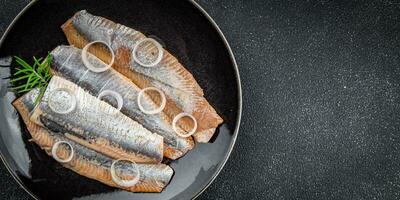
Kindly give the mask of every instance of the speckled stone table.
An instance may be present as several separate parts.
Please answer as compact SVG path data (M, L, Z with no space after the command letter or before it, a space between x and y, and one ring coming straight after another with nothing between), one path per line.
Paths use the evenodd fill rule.
M400 199L400 2L388 0L346 1L269 1L265 0L239 1L197 0L220 26L234 50L241 73L244 100L242 124L236 147L226 166L213 184L199 199L388 199ZM0 173L0 199L29 199L2 167ZM6 25L22 6L11 0L0 0L0 30L4 31Z

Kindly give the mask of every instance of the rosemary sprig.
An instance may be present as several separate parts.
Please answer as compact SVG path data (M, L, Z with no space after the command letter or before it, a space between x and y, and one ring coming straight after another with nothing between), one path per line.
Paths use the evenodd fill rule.
M19 65L12 77L10 83L14 86L10 89L17 93L24 93L29 91L35 88L39 88L39 94L35 100L35 105L37 104L44 94L44 93L51 78L50 67L51 62L52 58L50 54L48 54L45 59L33 57L33 61L34 61L33 65L29 65L26 61L15 55L15 60Z

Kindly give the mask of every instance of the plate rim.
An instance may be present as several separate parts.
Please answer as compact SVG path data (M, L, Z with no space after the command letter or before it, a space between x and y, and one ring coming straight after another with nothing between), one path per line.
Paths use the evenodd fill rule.
M211 177L206 184L206 185L196 192L192 198L193 200L197 198L213 183L224 167L228 160L234 148L240 127L241 122L242 110L242 92L240 74L238 66L233 52L225 36L222 31L217 24L213 19L201 5L194 0L188 0L196 9L200 11L203 16L210 22L213 27L217 32L229 54L229 56L234 68L238 95L237 93L238 104L235 129L233 133L233 137L230 144L229 148L223 160L219 165L218 168ZM33 192L29 190L11 168L5 158L2 152L0 150L0 158L8 172L25 192L29 194L32 198L36 200L41 200ZM0 49L2 45L3 45L4 41L12 28L15 24L27 10L39 0L30 0L26 6L21 10L7 27L0 39Z

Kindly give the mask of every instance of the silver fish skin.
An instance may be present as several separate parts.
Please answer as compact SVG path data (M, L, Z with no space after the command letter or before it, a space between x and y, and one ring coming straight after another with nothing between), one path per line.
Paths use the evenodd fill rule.
M35 100L39 93L39 89L34 89L16 100L13 104L17 109L26 125L28 130L32 136L32 140L42 148L48 155L52 156L51 149L54 144L59 141L65 141L72 145L74 152L73 159L67 163L59 163L79 174L99 181L111 186L120 188L135 192L160 192L170 181L173 175L173 169L164 164L136 164L140 174L140 180L135 186L129 187L122 187L114 183L110 177L110 171L111 165L114 161L112 158L108 157L79 144L59 133L54 132L34 124L29 118L29 113L32 112L35 106L34 104ZM124 177L134 177L136 174L131 163L125 162L121 162L118 168L119 174ZM69 150L59 147L62 155L65 156L71 152Z
M76 14L72 22L75 28L85 36L89 42L90 41L100 40L108 43L114 51L115 51L122 47L133 49L136 44L141 40L146 38L146 36L140 32L120 24L109 21L104 21L103 18L90 14L85 9ZM196 81L189 83L181 77L180 72L176 71L170 70L165 66L173 63L160 63L153 67L144 67L137 64L132 58L129 67L133 70L147 76L149 81L154 85L164 90L179 105L183 107L186 112L191 113L194 108L193 102L196 102L196 94L204 95L203 94L202 90ZM191 79L195 80L192 76ZM170 62L175 62L175 60Z
M113 158L118 159L122 158L131 160L141 163L158 163L162 161L163 155L163 138L160 136L151 132L135 121L124 115L107 103L91 95L75 84L67 80L57 76L53 76L49 83L45 92L40 102L31 113L31 120L39 125L57 130L62 128L65 134L77 142L82 144ZM68 89L76 99L76 107L72 112L65 114L60 114L55 112L50 105L54 104L57 109L65 107L70 107L70 97L57 93L51 93L61 89ZM49 104L49 95L53 95Z
M141 88L152 86L161 89L167 96L167 105L164 111L171 119L183 112L193 115L198 125L193 137L198 142L204 143L209 142L214 134L216 129L223 121L223 120L205 98L202 90L193 76L174 56L162 48L163 56L160 62L152 67L147 67L141 66L133 57L136 46L140 49L136 54L140 58L147 60L153 58L159 52L155 45L150 43L144 44L140 42L147 38L145 35L133 29L101 17L90 14L85 9L78 12L64 24L61 27L65 34L69 43L77 47L82 48L91 41L101 41L107 43L115 54L115 61L113 68L130 79ZM110 58L110 54L101 48L93 54L101 59L106 60ZM186 120L180 120L177 125L186 131L191 130L192 124Z
M163 137L164 137L165 146L163 155L171 159L176 159L182 156L195 146L192 138L184 138L177 136L171 125L171 120L163 112L156 114L144 114L139 108L136 101L137 96L141 89L128 79L113 69L112 68L100 73L90 71L84 64L81 57L82 50L72 46L59 46L51 52L52 58L52 68L57 75L73 82L87 91L94 96L98 96L103 90L111 90L120 94L123 99L122 113L143 125L147 129L156 133ZM106 64L96 57L89 53L88 54L88 60L93 66L104 67ZM152 101L150 97L143 98L143 104L148 108L154 109L158 106ZM105 96L103 100L116 107L113 97Z

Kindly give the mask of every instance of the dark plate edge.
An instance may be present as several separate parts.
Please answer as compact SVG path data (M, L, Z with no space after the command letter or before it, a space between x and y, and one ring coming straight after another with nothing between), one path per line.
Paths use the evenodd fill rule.
M219 27L216 23L206 11L194 0L188 0L191 4L197 8L208 20L213 26L217 31L219 35L223 41L225 46L229 53L229 55L234 66L235 73L238 90L238 109L236 126L234 131L233 140L231 141L230 148L225 157L222 163L218 166L218 170L214 173L212 177L207 184L196 193L192 199L196 199L198 197L209 187L219 174L225 165L230 156L231 153L236 142L237 137L241 121L242 109L242 93L240 77L239 70L232 50L226 38ZM18 20L32 5L39 0L31 0L18 14L9 25L0 39L0 47L1 47L6 37L11 29ZM27 189L23 183L11 169L9 165L5 159L1 151L0 153L0 158L3 163L8 171L15 180L20 186L22 188L32 197L37 200L40 199L28 189Z
M225 46L229 53L229 55L234 66L235 73L237 86L238 88L238 111L236 120L237 120L235 129L234 131L233 140L231 141L230 148L225 157L222 163L218 166L218 170L214 173L212 177L206 185L199 191L195 195L192 199L194 200L198 197L209 187L219 174L225 165L229 158L232 152L234 145L235 145L241 122L242 110L242 91L241 84L240 75L237 63L232 50L226 38L223 33L219 27L209 14L194 0L189 0L189 2L193 4L208 20L213 26L217 31L219 35L223 41Z
M8 171L15 180L20 186L26 192L33 198L36 200L39 200L39 198L34 194L24 185L22 181L13 171L6 160L2 152L0 150L0 158L2 162ZM0 39L0 48L11 29L21 16L38 0L31 0L17 15L9 25Z

